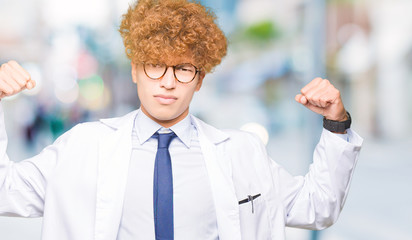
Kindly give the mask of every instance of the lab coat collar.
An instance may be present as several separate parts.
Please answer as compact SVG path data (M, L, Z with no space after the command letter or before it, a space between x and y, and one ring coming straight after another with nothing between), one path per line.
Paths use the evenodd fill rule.
M195 127L199 130L200 127L203 131L202 132L204 135L208 140L209 141L215 144L218 144L223 142L229 139L229 135L222 131L206 123L192 115L190 115L191 117L192 123L194 123Z

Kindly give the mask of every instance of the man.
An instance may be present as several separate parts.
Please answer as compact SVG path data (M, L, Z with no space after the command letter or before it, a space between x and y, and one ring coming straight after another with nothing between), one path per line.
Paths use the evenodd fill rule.
M293 177L268 157L264 146L254 135L236 130L224 131L218 130L189 114L189 106L194 93L200 90L205 75L218 65L226 52L226 39L214 22L215 17L201 5L183 0L141 0L124 15L120 29L132 67L132 75L141 103L140 109L119 118L107 119L78 125L58 138L54 144L45 148L38 156L13 164L6 155L7 140L3 120L1 120L0 145L0 214L8 216L43 217L42 239L122 239L284 239L284 226L312 229L324 229L335 222L344 204L353 170L357 160L362 139L349 128L350 118L343 106L339 92L329 81L317 78L304 87L295 100L325 117L324 129L314 155L314 162L306 176ZM2 65L0 72L0 85L1 97L13 95L25 88L32 89L36 84L18 63L12 61ZM167 143L162 142L166 135Z

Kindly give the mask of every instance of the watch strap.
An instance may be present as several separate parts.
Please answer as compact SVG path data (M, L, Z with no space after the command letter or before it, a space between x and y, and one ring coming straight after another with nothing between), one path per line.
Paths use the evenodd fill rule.
M328 130L332 132L341 132L339 133L345 132L346 129L350 128L352 120L351 119L351 114L350 116L349 112L346 112L348 119L344 121L337 121L326 119L324 116L323 121L323 127Z

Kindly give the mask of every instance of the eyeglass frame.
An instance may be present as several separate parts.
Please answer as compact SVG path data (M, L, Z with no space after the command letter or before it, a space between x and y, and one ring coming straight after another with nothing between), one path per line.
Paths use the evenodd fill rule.
M146 71L145 64L147 64L146 62L142 62L144 72L147 77L153 80L158 80L162 78L163 78L167 71L169 67L172 67L173 71L173 73L175 80L179 82L179 83L186 84L190 83L195 79L197 74L201 72L203 71L201 70L199 70L198 67L197 67L190 63L182 63L175 65L168 65L164 63L157 63L160 64L164 64L166 67L164 72L161 76L157 78L153 78L148 75ZM191 80L187 82L183 82L178 79L175 72L176 67L180 65L185 65L183 64L188 64L192 65L195 69L196 70L194 75L192 79Z

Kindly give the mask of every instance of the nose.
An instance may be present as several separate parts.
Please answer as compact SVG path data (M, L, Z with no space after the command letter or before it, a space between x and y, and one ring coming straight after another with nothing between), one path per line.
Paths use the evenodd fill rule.
M168 67L165 74L162 78L160 82L160 86L165 88L168 89L174 89L176 86L176 82L175 77L173 71L173 67Z

